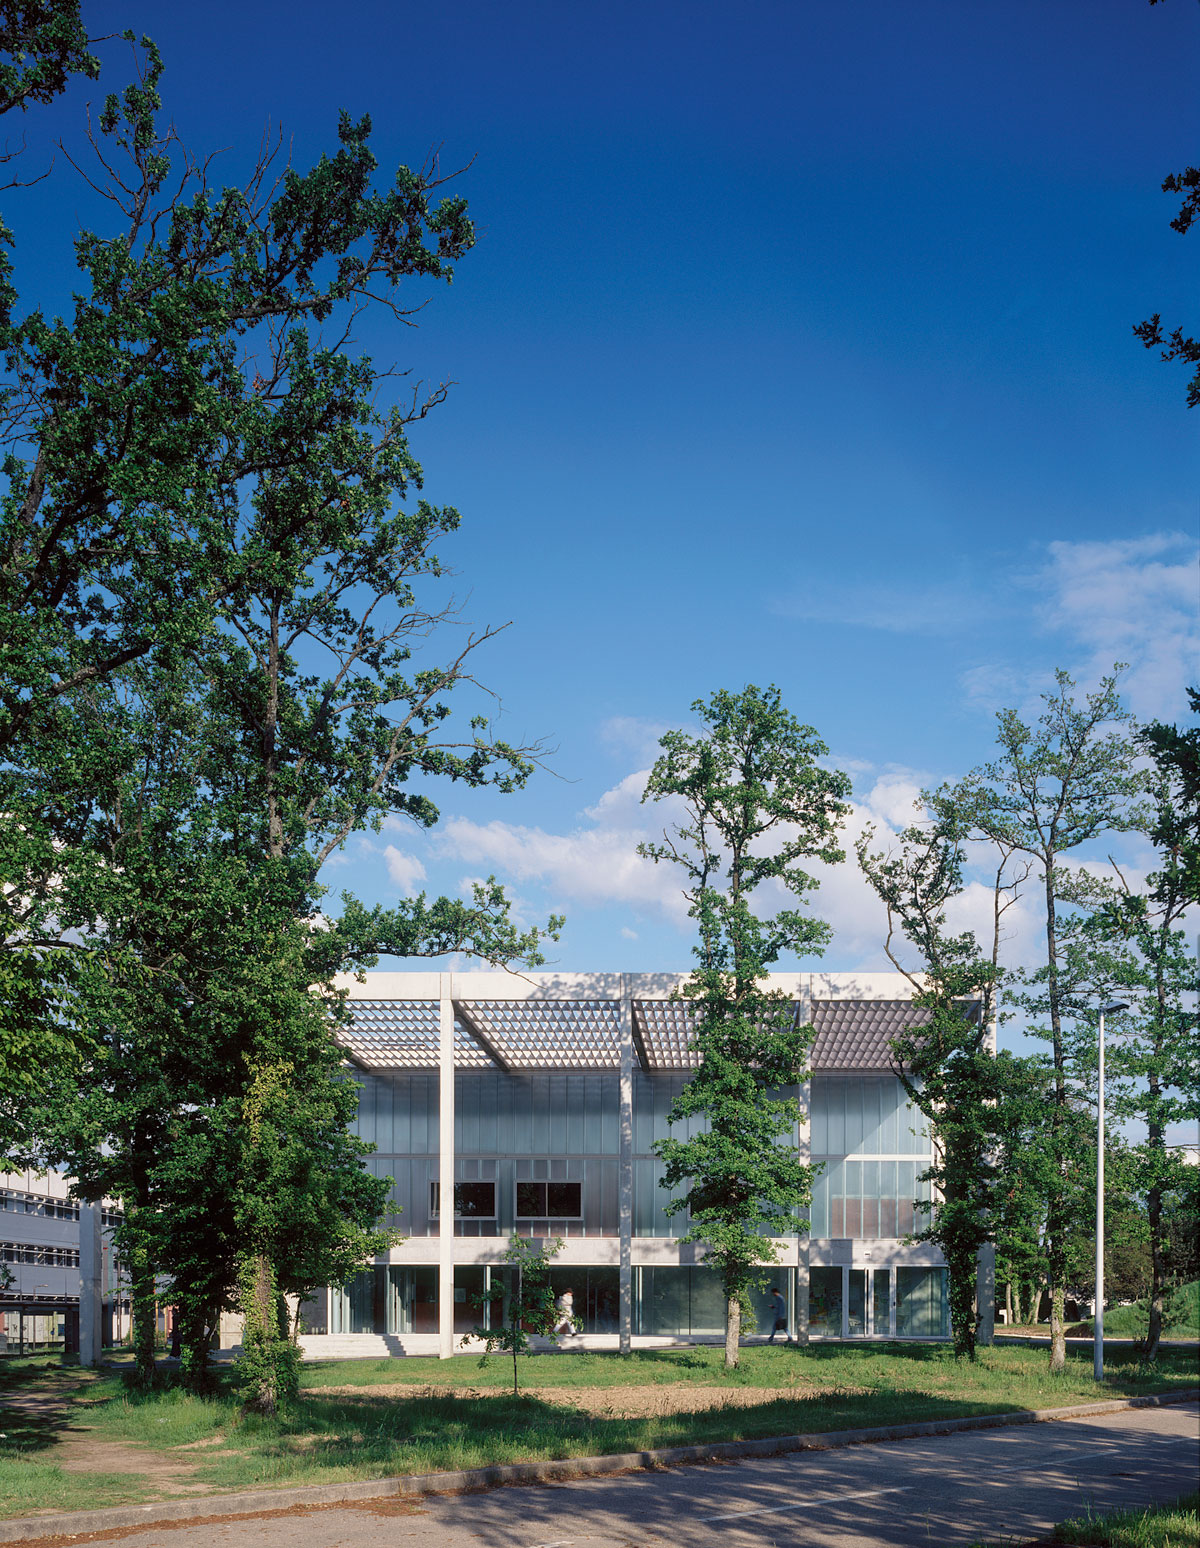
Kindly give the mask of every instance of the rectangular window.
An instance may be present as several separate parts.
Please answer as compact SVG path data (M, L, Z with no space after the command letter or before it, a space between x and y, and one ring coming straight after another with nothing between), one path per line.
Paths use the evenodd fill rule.
M516 1218L521 1219L582 1219L582 1186L580 1182L557 1181L517 1181L516 1186Z
M456 1184L454 1190L456 1219L494 1219L496 1215L496 1186L494 1182L470 1181ZM440 1183L434 1180L430 1184L430 1216L438 1218L440 1207Z

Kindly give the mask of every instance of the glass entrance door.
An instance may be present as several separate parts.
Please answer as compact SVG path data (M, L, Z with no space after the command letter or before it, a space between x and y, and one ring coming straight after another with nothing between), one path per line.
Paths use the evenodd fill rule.
M867 1332L867 1288L868 1270L850 1268L846 1270L848 1276L846 1305L847 1307L847 1335L851 1337L864 1337Z
M874 1269L871 1276L872 1281L871 1332L874 1337L883 1338L891 1336L891 1271L887 1269Z
M893 1270L886 1268L827 1267L815 1266L810 1271L810 1333L818 1337L887 1338L895 1336L893 1308Z

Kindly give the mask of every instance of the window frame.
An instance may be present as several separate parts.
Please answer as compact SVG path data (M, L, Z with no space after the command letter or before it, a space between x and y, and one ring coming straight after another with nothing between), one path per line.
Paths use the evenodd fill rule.
M575 1220L582 1221L584 1217L584 1203L582 1194L583 1182L577 1179L526 1179L514 1179L514 1219L519 1221L542 1220ZM570 1187L578 1190L579 1198L578 1212L549 1211L549 1190L553 1187ZM532 1214L522 1212L519 1207L519 1190L524 1187L538 1188L543 1190L543 1201L547 1207L545 1212Z
M498 1217L498 1185L495 1179L466 1179L455 1182L455 1204L454 1219L458 1221L462 1220L495 1221ZM490 1214L475 1212L468 1214L461 1214L458 1207L460 1189L465 1187L489 1187L492 1191L492 1209ZM440 1219L440 1179L430 1179L429 1208L429 1219L434 1220Z

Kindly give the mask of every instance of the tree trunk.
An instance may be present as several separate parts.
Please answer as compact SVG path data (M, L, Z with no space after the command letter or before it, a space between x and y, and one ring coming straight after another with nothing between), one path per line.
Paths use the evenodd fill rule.
M298 1349L282 1329L287 1319L281 1320L274 1268L266 1254L249 1252L241 1260L239 1275L239 1308L243 1317L243 1352L237 1366L244 1410L271 1417L298 1393Z
M737 1296L729 1296L727 1300L726 1312L725 1351L724 1365L727 1370L737 1369L739 1362L739 1349L741 1318L741 1301Z
M1059 1371L1065 1368L1065 1291L1061 1279L1052 1282L1050 1300L1050 1367L1052 1371Z
M1162 1328L1164 1300L1165 1267L1162 1246L1162 1188L1156 1184L1148 1192L1147 1198L1152 1270L1151 1291L1149 1301L1149 1323L1144 1355L1147 1361L1157 1360Z
M176 1311L181 1320L180 1382L187 1391L203 1393L209 1389L210 1381L209 1357L210 1335L209 1311L186 1304Z
M146 1245L138 1241L129 1248L129 1261L134 1363L133 1380L138 1387L148 1391L154 1386L156 1375L155 1346L157 1328L155 1276Z
M1152 1273L1149 1303L1149 1320L1144 1359L1151 1362L1157 1359L1162 1328L1165 1272L1163 1246L1161 1173L1155 1166L1155 1180L1147 1191L1147 1211ZM1149 1117L1147 1141L1152 1156L1157 1163L1165 1158L1166 1134L1161 1115L1161 1086L1158 1070L1153 1067L1149 1074L1148 1086L1152 1106ZM1156 971L1157 1017L1153 1041L1153 1055L1157 1065L1162 1063L1165 1054L1162 1033L1167 1018L1166 989L1160 955Z

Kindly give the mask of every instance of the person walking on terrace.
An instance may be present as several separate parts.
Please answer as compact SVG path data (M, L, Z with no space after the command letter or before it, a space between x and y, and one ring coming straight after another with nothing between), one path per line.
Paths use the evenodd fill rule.
M773 1325L771 1333L768 1339L768 1343L773 1344L777 1333L783 1331L789 1344L793 1342L791 1338L787 1333L787 1310L785 1300L778 1288L774 1288L771 1295L771 1313Z
M573 1290L568 1287L563 1292L556 1304L556 1309L558 1316L554 1330L556 1336L560 1334L570 1335L576 1332L574 1316Z

